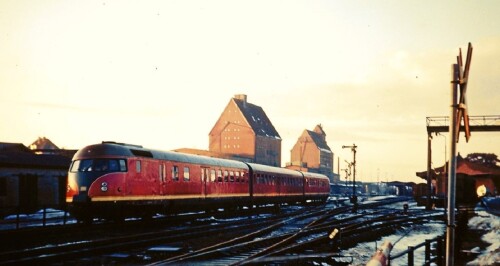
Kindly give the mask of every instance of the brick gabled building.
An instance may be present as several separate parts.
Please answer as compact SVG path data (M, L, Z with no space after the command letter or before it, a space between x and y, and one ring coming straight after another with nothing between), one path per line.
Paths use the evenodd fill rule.
M302 134L298 139L291 151L291 162L288 167L291 168L300 168L304 170L325 174L330 178L331 182L335 181L333 177L333 153L326 141L326 134L321 125L317 125L313 131L308 130L304 130Z
M209 152L237 155L238 157L247 158L251 161L256 163L274 166L281 166L281 138L264 111L261 107L247 102L247 95L240 94L231 99L212 129L209 134Z

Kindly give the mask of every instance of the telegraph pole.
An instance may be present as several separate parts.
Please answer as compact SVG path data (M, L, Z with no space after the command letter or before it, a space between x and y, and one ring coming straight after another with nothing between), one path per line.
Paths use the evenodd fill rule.
M357 146L354 144L350 146L342 146L343 150L345 148L351 148L351 150L353 153L353 160L352 164L353 168L353 194L351 200L351 201L354 205L354 210L358 209L357 208L357 204L356 185L356 152Z

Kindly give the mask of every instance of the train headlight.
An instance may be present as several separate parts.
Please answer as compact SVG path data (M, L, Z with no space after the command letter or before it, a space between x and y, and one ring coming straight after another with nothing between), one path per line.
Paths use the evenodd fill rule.
M101 185L101 191L104 192L108 191L108 186L107 182L102 182Z

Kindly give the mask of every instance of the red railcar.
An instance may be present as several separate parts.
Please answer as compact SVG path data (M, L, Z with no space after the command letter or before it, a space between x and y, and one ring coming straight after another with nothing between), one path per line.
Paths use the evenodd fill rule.
M330 192L330 186L328 177L325 180L325 176L321 174L309 172L303 172L304 180L304 191L305 195L308 195L307 200L320 201L324 199L324 195Z
M304 201L306 196L304 194L304 179L302 173L298 171L282 168L256 164L248 163L250 170L252 183L251 186L252 190L250 195L254 204L283 203L292 203Z
M89 219L93 217L120 218L128 216L148 216L158 213L170 213L185 210L201 210L231 207L252 206L256 204L303 202L308 200L325 201L329 193L329 186L319 185L324 183L329 184L326 176L273 167L230 160L172 152L145 149L140 146L110 142L84 147L75 154L68 174L68 183L67 200L72 214L79 219Z

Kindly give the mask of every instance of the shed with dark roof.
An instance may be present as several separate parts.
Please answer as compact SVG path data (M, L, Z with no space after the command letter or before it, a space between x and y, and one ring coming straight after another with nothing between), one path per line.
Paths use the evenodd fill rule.
M55 154L37 154L22 144L20 143L0 143L0 214L6 214L13 210L20 210L24 212L30 212L46 206L55 207L61 206L65 203L66 183L67 174L71 161L71 157Z
M477 191L479 187L484 187L489 194L494 195L498 195L500 186L500 167L493 165L486 165L482 163L469 161L459 154L457 155L456 176L456 199L458 203L472 203L477 202ZM433 195L443 198L447 198L448 188L448 162L444 165L436 168L431 171L432 185L432 191ZM415 174L425 180L427 179L427 171L421 171Z

